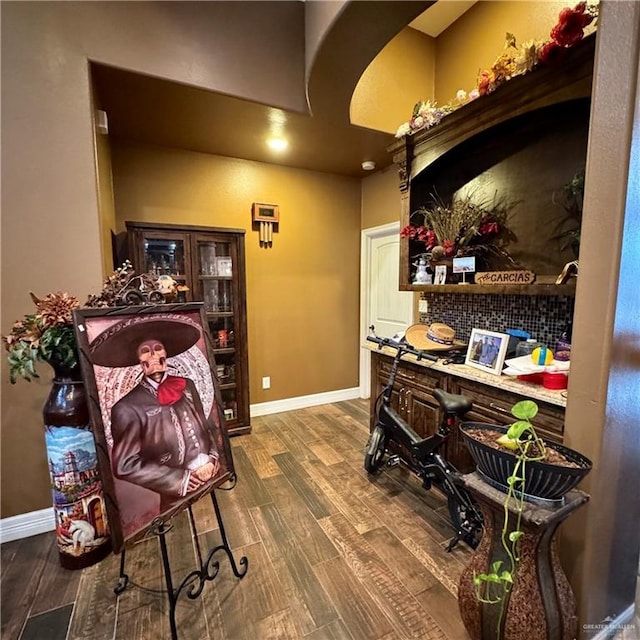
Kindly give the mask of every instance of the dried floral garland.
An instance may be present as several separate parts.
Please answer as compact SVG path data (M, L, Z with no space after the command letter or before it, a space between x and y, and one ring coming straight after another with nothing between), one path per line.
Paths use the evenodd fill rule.
M400 125L395 135L397 139L437 125L447 115L471 101L493 92L497 88L514 77L527 73L541 66L554 66L561 62L567 50L580 42L583 38L587 27L595 24L598 14L598 5L581 2L572 9L567 7L560 12L558 22L550 31L550 40L544 42L530 40L518 46L514 35L507 32L504 50L494 63L491 68L480 72L477 81L477 85L470 93L460 89L453 100L443 106L438 106L435 101L419 101L414 107L410 120Z

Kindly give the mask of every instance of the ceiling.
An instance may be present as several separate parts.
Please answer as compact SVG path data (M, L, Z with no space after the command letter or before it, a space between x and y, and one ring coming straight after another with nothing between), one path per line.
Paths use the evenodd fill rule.
M456 0L439 0L411 22L409 26L430 36L436 38L454 22L474 5L477 0L470 1Z
M107 113L109 135L115 139L187 150L357 177L367 173L360 167L363 161L374 160L378 168L388 165L391 161L386 149L393 141L393 135L362 128L326 122L316 117L285 111L248 101L106 66L93 65L92 73L101 108ZM285 122L289 148L281 153L272 152L265 143L274 122Z
M361 167L364 161L373 161L378 170L392 164L387 149L394 139L391 134L345 124L338 124L304 114L289 112L248 101L106 66L92 64L92 76L101 109L107 113L109 134L112 139L168 147L362 178L367 172ZM411 26L435 37L475 3L456 0L440 0L412 22ZM285 124L289 146L284 152L277 153L266 147L265 140L275 123Z

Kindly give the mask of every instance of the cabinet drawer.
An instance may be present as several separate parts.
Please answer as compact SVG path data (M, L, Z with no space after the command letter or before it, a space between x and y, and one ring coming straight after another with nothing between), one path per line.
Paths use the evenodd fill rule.
M396 387L407 386L423 391L428 394L432 393L433 389L439 388L443 388L443 380L445 376L443 373L434 371L402 361L398 370L395 383ZM391 363L386 361L382 361L379 370L379 375L384 386L391 372Z

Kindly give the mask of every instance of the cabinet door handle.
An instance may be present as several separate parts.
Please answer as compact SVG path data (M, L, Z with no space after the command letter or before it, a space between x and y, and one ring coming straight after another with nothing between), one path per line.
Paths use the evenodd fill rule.
M492 402L489 402L489 407L503 413L511 415L510 411L499 406Z

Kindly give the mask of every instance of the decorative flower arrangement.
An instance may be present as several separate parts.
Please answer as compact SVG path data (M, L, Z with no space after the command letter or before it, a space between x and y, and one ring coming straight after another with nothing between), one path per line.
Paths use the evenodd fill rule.
M563 186L561 191L552 193L552 200L553 204L560 206L565 210L566 215L558 224L556 237L561 241L561 250L571 248L576 258L578 257L580 240L581 225L584 191L585 170L582 168L577 171L569 182Z
M29 293L37 309L36 313L26 315L23 320L15 322L9 335L3 337L3 342L8 353L9 373L11 383L15 383L19 377L29 380L39 377L35 370L35 363L42 360L56 367L74 368L77 364L76 341L72 323L72 311L79 307L78 299L63 292L57 292L48 295L41 299Z
M550 31L550 40L545 42L530 40L518 46L514 34L506 33L505 48L490 69L480 71L476 87L468 93L463 90L457 91L456 98L443 107L439 107L432 101L418 102L414 107L411 119L399 127L395 135L399 138L436 125L446 116L465 104L481 96L490 94L498 87L516 76L530 72L541 65L554 66L565 56L566 50L578 44L583 38L587 27L595 23L598 15L598 5L580 2L572 9L567 7L560 12L558 22Z
M508 220L514 204L495 197L492 202L474 203L471 195L459 198L454 198L451 205L446 205L436 196L432 196L432 205L421 207L411 214L411 219L420 223L406 225L400 232L400 237L424 243L427 256L434 262L447 258L466 256L475 256L486 263L493 259L512 266L514 263L505 248L515 237L508 225Z
M45 362L55 368L74 369L78 364L77 345L73 326L72 311L81 307L78 299L65 292L58 291L41 298L29 293L36 307L35 313L25 315L23 319L15 322L9 334L2 338L8 357L10 383L14 383L20 378L30 381L38 376L35 367L38 362ZM85 307L100 307L113 306L118 292L131 275L132 268L128 261L105 280L101 293L96 296L89 296Z
M455 109L450 105L446 105L442 107L438 107L436 103L431 101L418 102L414 107L411 119L406 123L402 124L396 133L396 137L400 137L423 129L427 129L439 123L443 117L450 113Z

